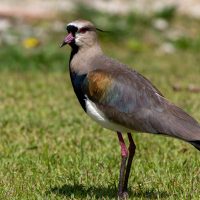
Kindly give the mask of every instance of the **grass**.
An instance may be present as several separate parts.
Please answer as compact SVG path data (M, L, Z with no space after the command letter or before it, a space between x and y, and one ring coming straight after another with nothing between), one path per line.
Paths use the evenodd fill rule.
M73 93L67 68L69 50L59 49L58 44L63 33L56 36L54 35L41 46L35 49L27 50L20 46L6 46L0 50L0 130L1 134L0 145L0 199L53 199L115 199L116 195L119 169L120 165L120 151L116 134L100 127L83 113ZM124 39L118 40L120 34L113 39L109 36L101 35L102 46L107 54L128 64L147 77L161 90L166 97L184 109L200 122L200 93L191 93L187 91L174 92L171 85L177 83L184 87L191 83L199 87L200 79L199 53L193 45L187 45L187 48L178 48L174 54L163 54L157 53L157 46L166 39L164 35L150 27L150 22L141 24L136 20L138 24L132 32L136 38L132 45ZM137 148L129 182L130 194L130 199L200 199L200 161L199 152L190 145L175 139L145 134L133 134ZM188 24L184 19L177 18L172 21L172 26ZM124 32L128 41L133 39L129 34ZM137 27L145 32L141 36L138 32ZM188 35L189 40L196 41L195 37ZM191 24L199 25L199 22L191 20ZM145 40L147 34L151 39Z

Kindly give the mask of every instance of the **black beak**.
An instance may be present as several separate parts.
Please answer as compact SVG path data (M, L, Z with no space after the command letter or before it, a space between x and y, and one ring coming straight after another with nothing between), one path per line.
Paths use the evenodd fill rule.
M67 44L64 40L63 42L60 46L60 48L61 48Z

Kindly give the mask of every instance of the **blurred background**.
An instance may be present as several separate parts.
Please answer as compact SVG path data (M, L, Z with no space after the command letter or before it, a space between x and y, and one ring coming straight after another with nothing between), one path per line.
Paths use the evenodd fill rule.
M47 199L57 199L57 193L66 196L73 194L83 200L82 192L86 197L90 191L91 196L97 195L100 200L102 193L107 194L108 199L115 198L115 190L97 188L85 190L80 186L74 189L73 184L82 184L86 187L99 184L109 188L114 185L118 175L118 151L113 152L113 148L119 150L115 135L93 123L83 112L78 104L72 89L68 72L69 47L59 48L65 36L67 23L78 18L90 20L99 28L111 32L105 33L99 33L100 44L107 55L115 58L135 69L151 80L162 92L165 96L188 112L200 122L200 0L194 0L100 0L72 0L1 0L0 7L0 162L0 199ZM137 147L136 161L133 169L136 176L132 176L132 186L138 199L147 197L172 199L174 194L176 199L199 199L199 155L190 145L173 139L154 136L134 134ZM162 176L159 180L158 173ZM189 194L194 196L183 196ZM90 173L86 169L91 169Z
M128 0L124 1L116 0L103 1L105 0L90 1L86 0L82 1L77 0L71 1L61 0L59 1L23 0L19 2L15 0L2 0L0 8L0 33L1 57L0 69L31 70L35 69L46 70L63 70L66 66L66 59L63 54L69 54L69 49L67 53L57 48L64 37L66 24L70 21L79 18L84 18L92 21L101 29L112 31L110 34L100 34L102 45L109 45L109 49L113 48L115 51L109 51L110 54L118 55L126 60L132 64L137 57L131 55L138 54L143 55L147 53L155 53L157 56L165 54L173 54L182 51L191 51L194 53L199 53L200 47L200 36L199 32L200 28L200 2L197 0L186 0L182 1L172 0L167 1L151 0L138 0L132 1Z

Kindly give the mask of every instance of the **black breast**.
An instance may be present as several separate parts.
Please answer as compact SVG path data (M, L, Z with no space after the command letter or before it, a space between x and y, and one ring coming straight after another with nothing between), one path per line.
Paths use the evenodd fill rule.
M72 81L73 88L76 95L81 105L85 112L86 111L85 98L86 100L85 94L84 94L82 89L84 80L85 80L86 74L80 75L79 75L74 72L71 72L70 70L71 83Z

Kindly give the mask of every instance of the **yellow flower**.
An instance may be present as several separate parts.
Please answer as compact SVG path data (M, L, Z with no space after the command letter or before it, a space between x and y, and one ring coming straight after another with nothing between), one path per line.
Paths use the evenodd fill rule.
M34 48L38 46L39 46L40 42L37 38L31 37L29 38L24 39L22 43L25 48Z

